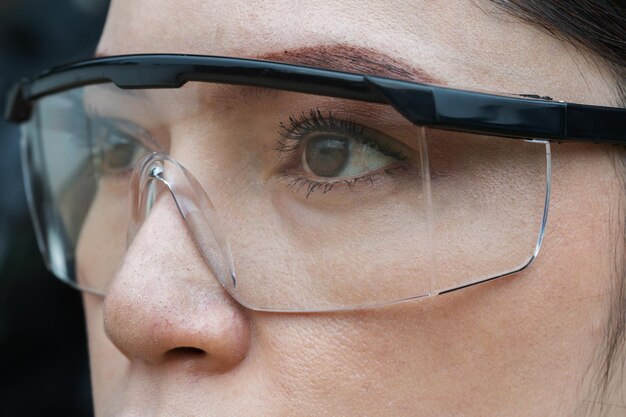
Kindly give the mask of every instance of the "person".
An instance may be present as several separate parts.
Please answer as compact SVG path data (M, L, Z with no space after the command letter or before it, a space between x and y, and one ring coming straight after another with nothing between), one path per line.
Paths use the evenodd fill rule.
M55 69L15 87L8 117L24 124L23 159L32 212L45 260L58 277L83 291L96 416L164 415L197 416L522 416L623 415L625 292L623 263L624 145L626 138L624 103L624 7L620 2L410 1L205 2L197 0L113 1L97 51L98 59Z

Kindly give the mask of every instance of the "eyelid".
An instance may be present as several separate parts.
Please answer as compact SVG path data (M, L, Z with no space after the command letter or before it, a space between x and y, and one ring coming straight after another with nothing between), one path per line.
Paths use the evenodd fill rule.
M411 153L403 142L376 129L362 125L349 118L338 118L330 111L325 114L317 108L310 110L308 116L303 111L297 116L293 115L289 116L289 128L284 122L280 123L278 132L280 136L275 150L288 157L299 149L304 141L312 135L320 133L334 133L348 137L374 149L387 156L393 157L400 161L406 161Z
M282 121L280 124L280 129L279 133L285 137L296 140L302 139L311 132L313 128L318 129L317 132L330 132L334 133L338 132L351 133L361 135L364 129L352 121L352 119L336 118L333 113L329 110L325 116L318 107L310 110L308 115L303 111L298 116L292 115L289 118L290 127L287 127Z
M161 151L161 147L148 130L147 130L133 122L119 118L109 117L103 117L96 114L91 114L90 119L108 127L110 127L126 135L130 136L147 149L157 151Z

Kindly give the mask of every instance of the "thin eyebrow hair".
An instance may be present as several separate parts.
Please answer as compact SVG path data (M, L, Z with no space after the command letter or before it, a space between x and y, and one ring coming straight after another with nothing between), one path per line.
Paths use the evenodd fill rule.
M316 45L282 50L256 56L255 59L274 61L307 66L319 67L327 69L392 78L438 85L446 85L443 81L421 68L389 55L377 49L346 44L335 44L333 45Z
M254 59L287 63L297 65L309 66L354 73L400 79L438 85L447 85L443 81L419 67L408 63L403 60L393 57L377 49L343 43L328 45L321 44L280 50L249 57ZM95 58L101 58L110 56L108 51L96 51Z
M333 45L315 45L281 50L259 55L252 57L255 59L322 68L327 69L369 75L392 78L437 85L446 85L446 83L421 68L402 61L376 49L345 44L335 44ZM261 98L277 98L281 92L264 88L247 86L229 86L225 89L245 102Z
M287 49L283 49L249 57L254 59L286 63L368 75L392 78L437 85L447 85L443 81L421 68L394 57L380 50L372 48L342 43L338 44L320 44ZM222 85L225 95L221 99L239 99L246 102L264 98L276 99L280 96L281 91L257 87L238 85ZM143 99L146 92L129 90L129 93ZM105 51L99 51L95 57L104 57L108 55Z

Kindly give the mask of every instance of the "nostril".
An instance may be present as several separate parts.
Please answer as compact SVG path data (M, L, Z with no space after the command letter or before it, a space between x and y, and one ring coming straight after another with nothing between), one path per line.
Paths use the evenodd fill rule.
M169 350L166 355L171 358L186 357L200 357L205 355L207 353L203 350L198 348L192 347L180 347Z

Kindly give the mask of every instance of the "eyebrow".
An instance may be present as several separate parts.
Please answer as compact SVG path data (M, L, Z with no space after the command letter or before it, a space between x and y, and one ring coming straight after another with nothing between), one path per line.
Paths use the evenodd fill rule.
M254 59L321 68L339 71L392 78L438 85L445 85L446 83L418 66L409 64L405 61L391 56L377 49L343 43L329 45L321 44L281 50L249 57ZM95 58L102 58L110 56L109 52L100 50L95 54Z
M437 85L446 85L441 80L419 67L410 65L379 50L347 44L322 45L318 45L301 47L276 51L250 57L254 59L320 68L338 71L398 79ZM225 90L230 92L231 97L240 99L244 102L254 101L263 98L275 99L279 97L281 92L258 87L238 85L229 85Z
M248 57L253 59L285 63L367 75L391 78L436 85L447 85L444 81L418 66L410 64L404 60L399 59L377 49L343 43L339 44L320 44L280 50ZM265 88L241 85L224 85L231 98L243 99L244 102L264 97L269 98L277 98L278 91L272 91ZM129 90L130 94L143 98L145 92ZM95 57L105 57L109 55L104 51L99 51Z
M443 81L421 68L389 55L377 49L346 44L322 45L324 44L282 50L260 55L253 57L256 59L272 61L298 65L317 67L333 70L383 77L393 78L430 84L445 85Z

